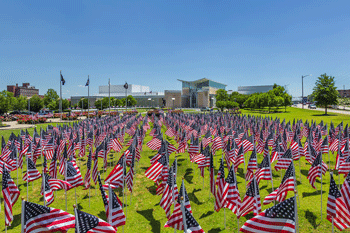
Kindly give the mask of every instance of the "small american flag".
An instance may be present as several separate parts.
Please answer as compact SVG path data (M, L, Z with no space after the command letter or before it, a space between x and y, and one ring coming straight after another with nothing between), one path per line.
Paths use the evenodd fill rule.
M321 151L314 161L308 173L308 177L309 181L312 186L312 187L316 189L315 184L314 186L317 177L320 177L325 174L328 168L328 167L322 160L322 154Z
M5 164L3 164L2 169L3 169L2 174L2 192L4 200L5 218L5 224L6 226L10 226L12 221L13 221L13 215L12 208L18 199L20 192L16 185L12 179L9 172L6 168Z
M331 222L333 222L336 227L341 231L346 229L350 227L350 215L349 211L346 206L344 199L335 182L332 173L330 173L330 186L327 205L327 219Z
M225 189L226 184L225 177L223 160L221 160L220 165L218 172L216 181L215 186L216 184L217 188L215 196L215 203L214 210L218 212L224 205L226 201L228 189Z
M247 186L248 186L247 191L240 207L238 218L242 216L244 216L250 212L253 211L254 215L256 215L260 213L261 211L261 204L259 190L257 182L255 178L255 176L253 176L253 178L249 183Z
M28 182L30 182L39 179L41 176L40 172L37 170L35 165L32 159L28 157L27 159L28 161L27 166L27 170L23 177L23 180L26 181L27 181L28 178Z
M261 233L266 232L266 233L275 232L289 232L294 233L295 231L296 220L295 205L295 196L287 200L267 209L256 216L249 220L244 224L240 230L241 232L250 233L257 233L257 232Z
M72 215L62 210L44 206L37 204L29 202L23 201L22 204L22 209L25 209L22 213L23 229L23 233L29 233L33 232L38 233L57 232L66 233L68 229L75 227L75 219L74 215Z
M109 233L113 233L117 232L110 224L104 221L103 220L92 215L81 211L77 209L75 209L75 224L76 232L79 233L100 232Z

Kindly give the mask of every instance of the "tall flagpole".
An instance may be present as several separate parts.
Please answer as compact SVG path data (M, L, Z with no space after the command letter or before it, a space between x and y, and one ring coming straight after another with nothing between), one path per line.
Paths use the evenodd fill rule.
M109 117L111 113L110 100L110 78L109 80L109 84L108 82L109 86Z
M60 100L59 104L60 114L60 119L62 122L62 80L61 79L62 75L60 70Z
M89 74L88 77L88 111L87 118L89 118L89 106L90 108L89 101L89 85L90 87L89 82Z

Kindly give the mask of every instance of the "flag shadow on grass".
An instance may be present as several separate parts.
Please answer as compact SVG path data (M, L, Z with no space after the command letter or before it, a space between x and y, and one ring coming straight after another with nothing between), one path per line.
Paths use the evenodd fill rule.
M208 212L201 215L199 219L201 219L211 215L215 212L213 211L208 211Z
M306 210L305 213L305 217L313 227L315 230L319 225L320 224L316 224L316 218L317 218L314 213L313 213L308 210Z
M156 195L156 192L157 188L155 184L154 184L151 186L147 187L147 189L152 195Z
M152 228L151 232L161 232L160 226L161 228L160 221L156 220L153 215L153 211L152 209L148 209L146 210L136 211L137 213L141 215L147 220L148 220Z
M195 193L201 191L201 189L195 189L191 192L193 193L188 193L188 196L191 202L193 202L198 205L202 205L203 203L204 202L200 202L196 196Z
M192 182L193 176L188 175L192 173L193 173L193 169L192 168L188 168L187 170L186 168L186 174L185 172L184 179L190 184L194 183Z
M12 225L8 227L8 229L12 229L20 225L21 225L21 214L18 214L13 216L13 220L11 224Z
M303 199L305 197L313 196L316 196L321 194L321 190L316 190L318 191L310 192L303 192L302 195ZM324 189L323 192L324 193L325 193Z
M222 231L221 228L213 228L209 230L208 233L217 233Z

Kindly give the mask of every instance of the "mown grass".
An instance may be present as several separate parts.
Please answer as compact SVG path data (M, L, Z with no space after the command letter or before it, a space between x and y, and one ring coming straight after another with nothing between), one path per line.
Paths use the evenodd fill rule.
M151 150L144 144L152 138L147 134L144 143L142 156L137 166L134 182L134 191L132 195L128 192L126 200L128 205L126 210L127 220L124 232L175 232L172 228L163 228L167 220L164 211L159 205L161 197L155 194L156 188L155 183L145 177L144 172L150 165L150 158L157 153ZM194 216L205 231L210 233L221 232L237 232L237 223L236 216L227 209L219 212L214 212L214 199L209 190L209 173L206 169L204 183L196 165L189 162L188 153L178 155L178 172L177 185L180 186L182 177L184 179L186 188L189 195ZM326 218L326 208L330 178L328 172L322 179L322 219L320 218L321 204L320 179L316 182L317 190L313 189L307 180L307 176L310 165L303 157L299 165L299 161L295 161L300 207L298 211L300 232L331 232L331 224ZM91 190L90 207L89 203L89 191L77 187L77 200L79 209L92 214L106 220L105 213L99 189L93 186ZM332 121L336 124L344 119L344 123L349 123L349 118L341 115L328 117L314 118L317 112L313 111L290 108L287 113L271 114L271 116L293 121L293 117L318 121L322 119L326 123ZM29 185L29 201L43 204L43 200L40 194L41 179ZM8 228L8 232L20 232L20 200L14 207L14 219L12 226ZM237 173L238 186L242 200L245 193L245 185L243 168L242 164ZM65 202L64 191L57 191L54 203L50 206L65 210ZM272 190L271 181L260 181L260 195L262 201ZM73 204L75 204L75 194L74 189L68 192L68 212L73 213ZM273 182L274 188L279 186L285 171L279 172L273 171ZM21 179L22 175L20 169L19 182L19 188L21 192L21 196L26 197L26 183ZM85 176L87 157L78 161L82 175ZM222 155L221 151L217 151L214 162L216 174L219 167L219 160ZM243 225L245 221L251 218L252 213L239 219L239 226ZM121 153L113 153L114 160L109 156L109 162L115 164ZM336 155L330 154L330 166L334 167ZM4 135L7 140L10 132L0 130L0 135ZM17 172L15 171L10 174L16 183ZM4 220L0 224L0 230L4 232ZM170 157L170 164L176 158L174 153ZM122 194L121 190L115 191L122 200ZM3 209L0 215L0 219L5 219ZM100 169L102 179L107 174ZM260 114L255 112L243 111L247 114ZM250 153L244 155L248 162ZM166 136L169 141L175 144L174 140ZM226 230L224 226L224 216L226 216ZM42 168L39 160L38 167L40 172ZM338 184L338 175L333 175ZM273 205L262 206L263 210ZM258 155L259 163L262 159L262 155ZM113 167L109 165L107 175ZM344 182L344 177L340 176L340 182ZM327 154L323 159L328 162ZM228 171L224 169L226 177ZM122 232L121 226L118 232ZM73 228L68 232L74 232ZM13 131L17 134L20 131ZM290 193L289 197L295 194ZM101 167L102 159L99 163ZM339 232L336 228L335 232Z

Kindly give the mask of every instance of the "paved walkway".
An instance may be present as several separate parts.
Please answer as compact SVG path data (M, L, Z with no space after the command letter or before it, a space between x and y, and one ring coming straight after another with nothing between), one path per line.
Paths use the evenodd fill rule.
M338 109L332 109L328 108L327 111L327 113L336 113L341 114L350 115L350 111L346 111ZM304 109L313 110L320 111L324 112L326 110L323 108L318 108L318 107L315 109L309 109L307 105L304 105ZM302 104L298 104L297 106L298 108L302 108Z
M17 121L10 121L8 122L4 122L2 123L9 126L7 127L1 127L0 130L5 130L22 129L32 128L42 125L40 124L36 124L38 125L32 124L18 124ZM69 123L73 121L62 120L61 122L60 118L50 118L45 122L48 123L56 124L59 123ZM79 120L85 119L86 117L82 116L84 117L78 117Z

